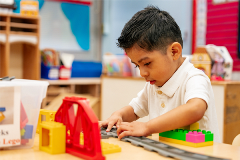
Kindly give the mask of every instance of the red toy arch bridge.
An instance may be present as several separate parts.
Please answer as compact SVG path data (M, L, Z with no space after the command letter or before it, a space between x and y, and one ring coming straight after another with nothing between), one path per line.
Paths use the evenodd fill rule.
M102 154L100 140L100 132L98 124L98 119L94 113L89 105L89 101L85 98L73 97L65 97L62 104L58 110L55 116L55 121L58 122L63 123L66 127L66 152L79 157L81 158L95 160L104 160L105 158ZM80 143L81 139L80 134L84 134L84 143ZM77 110L75 115L74 106L77 106Z

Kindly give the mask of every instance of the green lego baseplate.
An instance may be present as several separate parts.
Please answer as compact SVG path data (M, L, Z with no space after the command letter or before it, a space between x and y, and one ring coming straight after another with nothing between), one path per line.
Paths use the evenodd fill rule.
M159 132L159 136L163 137L168 138L184 141L186 141L186 133L187 135L190 131L194 132L192 131L202 132L203 135L204 133L205 137L205 142L213 141L214 136L212 132L211 134L211 131L201 130L202 129L194 130L188 130L180 129L176 129L174 130L168 131L160 133Z

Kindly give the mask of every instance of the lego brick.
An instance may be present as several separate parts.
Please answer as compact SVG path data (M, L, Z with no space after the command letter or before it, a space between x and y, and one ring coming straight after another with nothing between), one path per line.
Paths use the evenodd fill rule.
M21 139L21 145L24 145L28 143L29 141L29 139Z
M42 116L44 116L47 118L43 120L48 122L53 121L54 121L55 117L56 111L48 110L44 109L40 109L39 118L38 119L38 123L36 131L36 133L39 133L39 126L42 121L43 121Z
M0 107L0 112L2 112L6 111L6 108L4 107Z
M187 142L191 142L196 143L205 142L205 134L202 134L202 132L192 131L194 132L191 131L187 133L186 136L186 140Z
M28 122L28 118L26 112L22 103L21 101L20 108L20 129L23 129L27 123Z
M196 122L192 124L184 127L179 128L179 129L188 130L198 130L199 128L199 124L200 123Z
M39 150L44 151L51 154L58 154L65 153L66 151L66 126L61 123L55 122L47 122L43 121L45 122L40 123L39 128Z
M0 113L0 122L2 122L5 118L4 114L1 112Z
M80 143L79 141L80 145L84 145L84 136L82 132L80 134Z
M213 133L211 133L211 131L202 130L202 132L200 129L196 130L186 130L182 131L181 129L178 129L174 130L168 131L160 133L159 132L159 136L178 140L186 141L186 134L190 132L198 133L198 136L195 136L195 140L191 139L188 139L188 141L198 143L201 141L202 141L202 139L200 135L201 132L202 134L202 138L204 134L205 138L204 142L205 141L206 142L213 141L213 137L214 137ZM199 137L200 139L196 138Z
M25 132L25 129L22 129L20 130L21 136L24 136Z
M22 139L32 139L33 129L33 125L26 124L26 126L24 128L25 131L23 137L22 135Z
M187 130L177 129L176 130L168 131L160 133L159 132L159 136L166 137L166 138L170 138L179 140L186 141L186 135L188 132Z
M170 142L172 143L179 144L183 145L197 148L200 147L209 146L213 145L213 141L203 142L199 143L195 143L184 141L173 139L159 136L159 140L162 141Z
M213 133L211 133L211 131L202 130L202 133L205 134L205 142L212 141L213 141L214 137Z
M105 142L101 142L102 153L105 154L109 154L114 153L121 152L121 148L117 145L111 144Z
M195 122L197 123L194 123L190 125L190 129L188 130L198 130L199 128L199 123Z

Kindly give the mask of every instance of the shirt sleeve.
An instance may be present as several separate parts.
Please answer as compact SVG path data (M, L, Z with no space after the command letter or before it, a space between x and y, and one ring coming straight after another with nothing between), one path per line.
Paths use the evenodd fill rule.
M148 115L149 114L148 109L148 89L147 89L148 87L147 82L145 86L139 93L138 93L136 98L133 98L129 104L133 109L135 114L139 117L141 118Z
M189 79L186 85L186 90L184 100L185 105L190 99L196 98L200 98L204 100L207 104L207 106L209 105L210 97L210 90L212 86L211 85L210 81L207 77L201 75L195 76L194 76Z

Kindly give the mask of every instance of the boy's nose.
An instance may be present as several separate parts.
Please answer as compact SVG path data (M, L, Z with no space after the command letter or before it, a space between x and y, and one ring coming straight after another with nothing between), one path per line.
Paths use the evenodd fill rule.
M143 77L148 77L149 75L148 71L144 70L145 69L140 69L140 75Z

